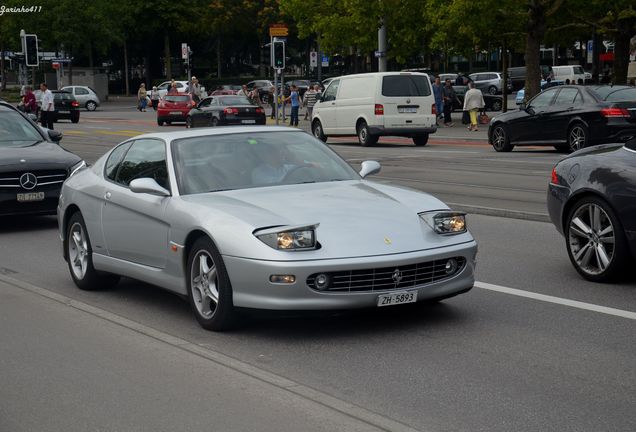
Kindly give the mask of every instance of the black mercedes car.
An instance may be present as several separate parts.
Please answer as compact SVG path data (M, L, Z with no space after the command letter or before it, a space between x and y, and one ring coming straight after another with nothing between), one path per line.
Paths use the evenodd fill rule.
M547 207L552 222L560 233L564 235L566 247L569 257L576 270L585 278L592 281L608 281L622 277L630 270L633 275L636 255L636 138L624 144L606 144L581 150L560 161L553 169L547 195Z
M520 109L507 112L494 117L491 121L488 133L489 142L497 152L511 151L515 145L553 146L560 151L570 152L592 145L616 142L625 142L636 136L636 88L621 86L576 86L566 85L546 89L525 104L521 104Z
M0 102L0 216L22 214L55 214L63 181L85 165L85 162L78 156L61 148L57 143L63 138L61 132L41 128L28 117L9 104Z
M243 96L233 95L222 95L218 96L208 97L200 101L198 105L189 112L186 118L186 127L196 127L230 125L262 125L266 124L265 112L263 108L253 104L249 99Z

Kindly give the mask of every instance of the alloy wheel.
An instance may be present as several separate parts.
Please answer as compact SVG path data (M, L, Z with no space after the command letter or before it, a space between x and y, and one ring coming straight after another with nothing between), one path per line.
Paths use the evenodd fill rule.
M570 219L568 233L568 239L571 250L571 255L577 266L584 272L590 275L598 275L606 271L614 259L615 251L615 229L611 219L602 207L595 203L586 203L577 209Z
M576 125L571 128L569 135L569 146L571 151L575 151L584 148L586 144L586 133L584 129L581 125Z
M88 245L86 235L80 223L74 223L71 227L69 233L68 250L68 254L71 265L71 268L76 279L81 280L85 278L88 262Z
M492 137L492 141L494 145L497 149L503 149L506 143L506 139L505 130L500 126L499 126L494 129Z
M210 253L205 250L200 250L194 258L191 270L191 285L194 304L201 317L208 319L214 315L219 301L219 284L216 265Z

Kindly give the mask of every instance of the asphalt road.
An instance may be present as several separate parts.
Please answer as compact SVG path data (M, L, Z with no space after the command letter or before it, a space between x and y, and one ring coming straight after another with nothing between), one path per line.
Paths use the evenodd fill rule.
M372 430L372 425L388 430L454 431L636 431L636 274L622 284L594 284L583 281L569 264L563 240L549 223L470 213L469 226L479 245L476 287L468 293L436 305L422 305L314 316L251 316L240 329L222 334L203 331L196 323L185 301L156 288L127 279L108 292L82 292L73 285L61 255L54 218L4 218L0 227L0 383L0 429L31 430L31 419L41 419L40 425L70 425L76 431L94 409L98 421L91 430L168 430L181 419L187 426L209 418L209 430L239 430L247 424L258 425L252 430L269 430L278 411L267 410L273 406L291 406L279 416L280 431L305 430L291 419L305 418L315 429L348 430ZM545 214L545 190L552 164L562 156L551 151L532 149L499 156L474 136L450 128L424 148L393 141L363 149L346 139L330 142L332 148L353 163L366 158L382 161L381 179L430 191L447 201L462 205L518 212L515 216ZM93 161L115 143L142 131L153 131L152 114L129 109L86 113L78 125L60 124L65 133L64 146ZM234 382L218 364L238 369L239 391L230 386L222 397L217 394ZM58 421L76 405L83 409L77 423ZM209 412L198 410L205 395L201 382L210 383ZM234 391L245 392L241 410L236 410ZM189 375L195 366L202 370L198 381ZM217 429L213 425L220 412L225 416ZM206 354L193 359L194 348ZM169 423L151 421L153 414ZM136 418L130 406L140 406ZM26 347L21 338L35 344ZM34 429L56 430L55 426Z

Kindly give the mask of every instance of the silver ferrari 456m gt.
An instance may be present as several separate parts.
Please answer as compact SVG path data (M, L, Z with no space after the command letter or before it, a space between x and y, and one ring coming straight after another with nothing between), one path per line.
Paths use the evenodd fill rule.
M121 275L154 284L187 297L198 322L206 329L223 330L236 323L238 309L319 310L390 306L426 300L441 300L472 289L477 244L467 229L465 217L429 194L366 180L368 175L380 172L379 162L363 161L359 174L324 143L300 130L281 127L253 126L249 127L222 127L140 135L117 145L91 167L83 168L64 183L59 201L58 216L63 252L73 280L80 289L93 290L117 283Z

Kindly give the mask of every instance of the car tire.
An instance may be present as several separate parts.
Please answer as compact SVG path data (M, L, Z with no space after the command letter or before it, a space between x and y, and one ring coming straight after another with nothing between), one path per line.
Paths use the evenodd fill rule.
M574 204L568 213L564 229L567 251L571 262L579 274L589 281L602 282L614 281L624 275L629 257L629 250L623 227L615 212L607 202L597 197L589 196L581 199Z
M93 101L88 101L85 105L85 106L88 111L95 111L97 107L97 103Z
M498 100L496 100L492 102L492 104L491 109L494 111L498 111L502 110L502 101Z
M189 116L187 117L186 118L186 128L192 128L193 126L192 122L192 118Z
M312 125L312 132L314 137L322 141L322 142L326 142L328 138L324 133L324 131L321 123L320 120L314 120L313 124Z
M164 121L160 120L157 121L158 126L162 126L164 125Z
M358 138L360 145L364 147L371 146L377 143L379 137L377 136L371 135L369 128L366 122L361 121L357 128L357 132Z
M72 123L78 123L80 118L80 116L78 115L74 116L70 116L72 117L70 119Z
M429 134L427 132L426 134L422 134L414 137L412 139L416 147L417 146L425 146L427 143L429 138Z
M494 126L492 131L491 138L491 142L494 149L498 152L510 152L515 147L510 144L510 140L505 126L501 123Z
M171 125L172 122L170 121L166 121L166 125Z
M93 267L91 244L82 214L78 211L73 214L69 219L65 230L66 234L65 243L67 262L71 276L75 284L82 290L97 290L110 287L118 283L120 278L115 275L99 272Z
M496 95L498 92L498 90L496 86L490 86L488 89L488 93L491 95Z
M567 138L567 146L569 151L573 152L586 147L588 138L588 131L586 126L582 123L575 123L568 129Z
M233 304L231 284L220 253L210 238L206 236L200 238L195 241L189 253L186 276L189 302L197 320L202 327L208 330L220 331L230 329L236 323L236 312Z
M219 122L218 118L217 117L213 117L211 120L210 126L211 125L213 127L217 127Z

